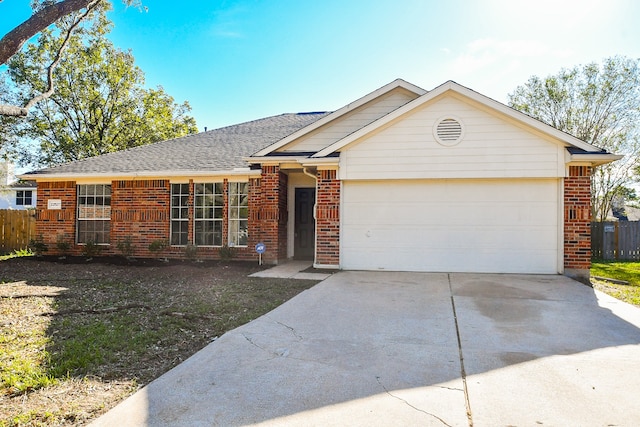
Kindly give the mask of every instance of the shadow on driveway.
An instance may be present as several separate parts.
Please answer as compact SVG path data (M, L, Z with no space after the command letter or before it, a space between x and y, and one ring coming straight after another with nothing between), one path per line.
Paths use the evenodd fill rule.
M97 420L94 425L152 425L351 425L635 425L640 418L637 397L640 393L640 311L563 276L366 272L339 272L264 316L225 335Z

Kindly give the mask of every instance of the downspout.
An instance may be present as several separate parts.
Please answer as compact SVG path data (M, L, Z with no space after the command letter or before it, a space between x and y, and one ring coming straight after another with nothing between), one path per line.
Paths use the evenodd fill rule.
M308 176L315 180L315 195L313 208L314 228L314 253L313 266L317 265L316 264L317 238L317 218L316 214L317 208L317 198L318 194L317 175L316 176L317 171L314 167L314 173L309 172L308 167L303 167L303 173Z

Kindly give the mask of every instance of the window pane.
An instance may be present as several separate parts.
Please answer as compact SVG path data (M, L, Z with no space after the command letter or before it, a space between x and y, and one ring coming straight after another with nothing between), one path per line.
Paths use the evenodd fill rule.
M94 185L81 185L77 186L78 201L77 220L77 235L78 243L85 243L92 242L98 244L106 244L110 242L111 190L111 186L106 184L96 184Z
M171 245L186 245L188 240L188 221L171 221Z

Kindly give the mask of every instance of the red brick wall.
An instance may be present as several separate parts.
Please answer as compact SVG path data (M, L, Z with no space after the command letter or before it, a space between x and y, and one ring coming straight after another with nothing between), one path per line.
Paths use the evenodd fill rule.
M36 221L36 236L41 237L48 248L47 254L58 254L56 244L59 239L69 243L71 247L70 254L80 254L80 249L75 246L76 237L75 228L76 206L77 202L76 191L76 183L72 181L67 182L39 182L37 190ZM62 210L48 210L48 199L59 199L62 203Z
M156 240L170 240L170 200L171 184L169 180L123 180L112 182L110 246L102 246L101 255L121 255L118 244L129 237L134 250L133 257L147 258L157 256L148 250L149 244ZM77 209L76 182L69 182L38 182L37 223L36 222L37 235L42 237L48 248L47 254L60 254L56 247L58 236L62 236L71 246L70 255L82 255L84 245L76 245L76 215ZM251 260L259 259L254 249L259 239L259 225L252 220L261 207L260 179L251 179L249 187L249 242L247 247L236 247L234 259ZM196 256L200 259L218 259L220 249L216 247L198 247ZM193 222L194 212L193 205L194 183L190 180L189 215L189 241L193 242ZM185 247L168 247L159 255L171 258L185 258ZM62 203L62 210L47 210L48 199L60 199ZM228 209L224 209L223 242L228 241ZM228 201L228 181L224 181L225 207ZM278 186L281 180L276 179ZM284 246L286 251L286 240Z
M338 266L340 259L339 247L340 227L340 182L337 178L337 170L320 170L317 172L316 221L316 239L317 243L316 256L316 264L323 265L333 265Z
M287 239L287 176L280 171L279 166L262 166L261 180L253 182L250 188L259 189L259 194L250 194L250 221L253 225L255 232L252 241L265 243L266 251L263 255L263 262L274 263L281 259L286 259ZM251 205L258 208L251 210Z
M134 248L133 257L148 257L152 256L148 249L149 244L157 240L165 240L169 239L170 215L170 184L168 180L112 181L110 253L119 254L117 246L119 242L123 242L126 238L130 238Z
M591 265L591 231L590 227L591 219L591 196L590 181L592 170L591 166L569 166L569 176L564 179L564 269L581 270L588 270Z

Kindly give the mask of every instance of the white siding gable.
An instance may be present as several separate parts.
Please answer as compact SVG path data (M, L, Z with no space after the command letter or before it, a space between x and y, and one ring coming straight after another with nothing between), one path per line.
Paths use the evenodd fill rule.
M464 98L452 95L444 95L416 108L380 129L342 148L340 156L340 180L367 179L473 178L563 177L565 167L565 145L502 115ZM459 119L465 128L462 141L453 146L444 146L437 142L433 134L433 128L438 120L446 116L453 116Z
M277 150L280 152L316 152L332 144L357 130L395 110L418 97L418 95L402 88L398 88L373 100L341 117Z

